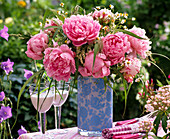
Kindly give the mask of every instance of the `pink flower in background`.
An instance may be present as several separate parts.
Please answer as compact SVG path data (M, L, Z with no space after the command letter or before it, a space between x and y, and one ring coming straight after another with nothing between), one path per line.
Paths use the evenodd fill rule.
M103 39L103 53L106 55L107 59L111 61L111 65L114 65L121 62L125 59L125 54L126 52L130 52L130 41L129 43L127 35L122 33L123 32L119 32L114 34L109 34L105 37Z
M29 70L24 69L25 75L24 73L24 77L28 80L33 74L33 72Z
M168 76L169 80L170 78L170 73Z
M63 24L62 21L57 18L52 18L54 19L48 20L47 21L45 24L44 28L51 26L58 26ZM55 28L50 28L45 30L44 29L44 33L49 34L47 35L53 35L54 32L55 34ZM52 33L53 34L51 34L51 33Z
M163 41L168 39L168 38L167 34L163 34L160 36L160 40Z
M112 10L109 10L105 8L106 9L101 9L100 11L96 10L94 12L92 15L93 19L96 20L101 21L101 22L106 24L110 22L112 20L114 20L114 14L110 11Z
M129 30L131 32L143 38L146 38L146 40L142 39L138 39L129 35L128 36L129 40L131 44L132 49L133 47L134 52L140 55L141 56L143 57L141 58L146 58L147 54L146 56L146 52L150 50L151 48L150 43L151 45L151 41L149 41L149 40L145 34L146 33L144 29L138 28L134 26L133 28Z
M158 29L159 28L159 24L155 24L155 29Z
M8 26L7 28L4 24L4 28L1 30L0 31L0 37L1 37L7 40L8 41L9 34L7 33L8 31Z
M27 43L27 51L25 52L27 55L29 57L35 60L41 60L43 58L43 54L44 50L48 47L47 42L48 44L48 37L47 35L43 33L38 33L40 34L37 34L30 39Z
M123 73L125 79L129 82L133 82L133 79L137 73L139 73L141 66L141 62L138 58L130 56L127 56L125 61L122 63L124 63L124 67L119 71L122 73Z
M93 64L94 52L92 51L90 52L86 55L84 67L81 66L80 65L78 70L82 76L92 76L96 78L103 78L104 76L108 76L110 73L110 68L109 70L111 62L107 60L106 61L106 56L104 54L100 53L97 55L96 56L94 67L93 66ZM93 69L91 68L93 67Z
M76 69L75 66L75 61L74 59L75 55L73 51L71 51L71 49L66 45L64 44L59 47L55 48L47 48L44 53L45 54L43 62L45 70L47 71L47 75L58 81L63 80L67 82L71 77L70 78L71 73L74 73Z
M86 43L90 43L92 42L98 37L101 26L100 25L97 21L94 21L91 17L83 15L73 15L69 18L66 18L64 23L63 26L63 30L64 32L71 41L72 41L73 45L78 46L80 46Z

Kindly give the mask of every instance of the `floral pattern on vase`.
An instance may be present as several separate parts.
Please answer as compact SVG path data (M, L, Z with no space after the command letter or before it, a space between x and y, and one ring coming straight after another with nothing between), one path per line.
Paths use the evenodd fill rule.
M113 117L113 92L111 88L107 86L106 93L105 91L104 80L100 78L87 77L83 77L79 76L78 79L78 96L77 100L78 104L78 128L82 130L93 131L97 131L101 132L103 129L112 127Z

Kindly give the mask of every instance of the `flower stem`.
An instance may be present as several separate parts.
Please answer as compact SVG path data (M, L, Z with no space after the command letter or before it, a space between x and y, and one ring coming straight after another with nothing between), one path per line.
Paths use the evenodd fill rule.
M10 138L13 139L11 132L9 121L9 118L7 122L7 123L9 131Z

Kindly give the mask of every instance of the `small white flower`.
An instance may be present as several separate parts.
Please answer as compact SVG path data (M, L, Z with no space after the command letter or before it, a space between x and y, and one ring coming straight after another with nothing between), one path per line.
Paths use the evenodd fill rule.
M60 6L63 7L64 7L64 3L60 3Z
M140 78L136 78L138 79L135 79L135 82L140 82Z
M101 6L96 6L96 10L97 8L99 11L100 7Z
M127 20L128 17L128 14L126 13L125 12L124 16Z
M114 7L114 6L110 4L109 6L112 10Z
M134 17L132 17L132 21L135 21L137 19Z
M131 66L132 63L130 62L132 61L126 60L125 61L125 66L127 67Z
M40 22L39 21L39 26L42 27L42 23Z
M123 24L127 21L125 19L122 19L121 24Z
M127 26L123 26L124 29L127 29Z

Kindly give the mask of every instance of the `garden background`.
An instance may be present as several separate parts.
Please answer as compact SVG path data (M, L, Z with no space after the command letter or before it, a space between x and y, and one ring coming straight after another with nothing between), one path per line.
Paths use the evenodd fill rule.
M139 26L146 30L146 35L151 39L152 43L152 52L161 54L170 57L170 8L170 0L98 0L50 0L26 0L22 2L18 0L0 0L0 30L5 25L8 27L10 36L8 42L2 38L0 38L0 62L7 61L8 58L15 63L13 72L10 76L10 80L12 81L12 89L5 94L10 97L13 103L13 110L12 108L13 117L9 119L12 126L15 120L16 116L17 99L19 91L26 80L24 76L24 69L32 70L33 65L31 65L31 59L26 56L25 52L27 48L26 44L31 35L38 33L40 26L39 22L43 22L43 17L47 9L50 8L58 10L62 10L60 4L62 1L64 4L64 8L69 14L74 6L79 5L86 10L87 14L97 6L109 7L110 4L114 5L114 11L125 13L125 12L129 14L131 18L135 16L136 20L132 22L132 20L127 20L126 24L130 29L134 25ZM143 106L136 98L137 93L141 90L141 84L134 82L131 90L128 96L126 113L123 118L124 104L124 94L122 88L122 83L115 83L114 87L116 91L114 94L114 115L113 120L116 121L124 119L128 119L141 116L143 110ZM21 98L18 113L18 118L17 122L15 126L12 130L13 137L18 137L17 131L22 125L30 132L38 131L36 120L36 115L37 113L32 104L28 92L24 92ZM77 102L76 98L77 94L76 90L70 93L69 97L66 102L62 107L62 111L61 128L72 127L77 126ZM159 80L162 84L166 85L165 77L164 77L159 68L152 65L148 65L143 62L145 68L143 69L146 74L149 81L152 77L156 88L157 80ZM163 57L158 55L153 55L153 57L156 61L156 63L164 72L167 77L170 73L170 61ZM53 106L47 113L47 125L48 129L54 129L54 111ZM10 86L7 82L5 85L7 90Z

